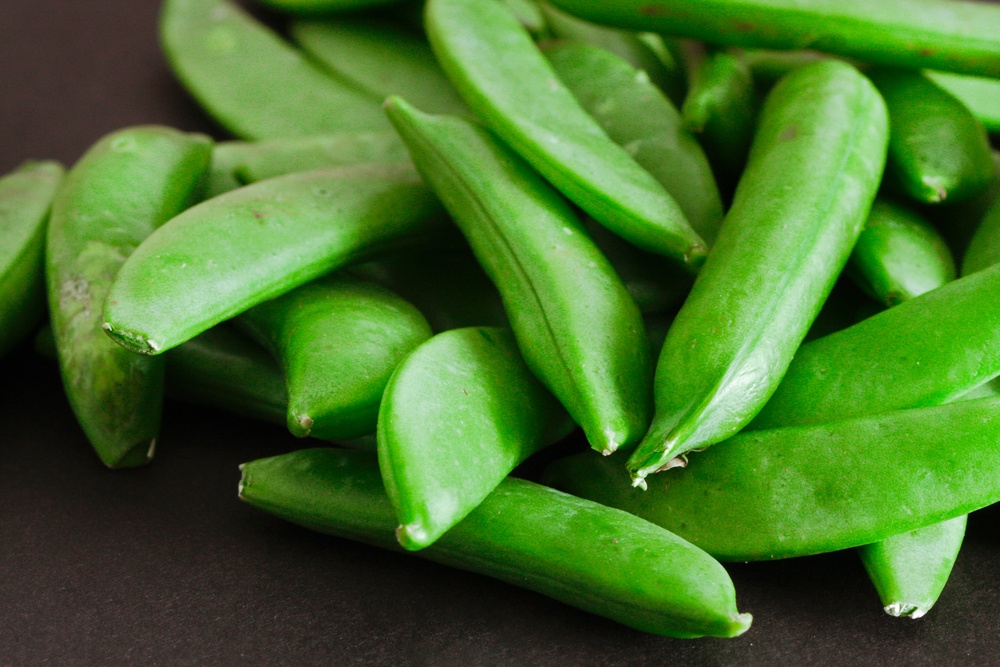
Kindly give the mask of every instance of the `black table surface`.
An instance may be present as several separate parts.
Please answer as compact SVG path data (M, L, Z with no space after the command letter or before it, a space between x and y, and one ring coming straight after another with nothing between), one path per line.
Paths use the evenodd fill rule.
M675 640L644 634L489 578L309 532L259 512L237 501L238 463L304 446L281 429L182 404L167 403L156 460L144 469L114 472L104 469L90 450L65 401L55 366L24 344L0 363L0 665L51 664L297 664L567 665L646 664L950 664L995 662L1000 648L1000 514L992 507L971 516L966 542L951 579L937 606L922 620L886 617L856 555L850 552L776 562L726 566L736 583L740 610L754 614L754 626L740 639ZM127 125L161 123L224 137L174 80L159 50L156 35L158 0L3 0L0 5L0 173L29 158L56 158L70 165L100 136Z

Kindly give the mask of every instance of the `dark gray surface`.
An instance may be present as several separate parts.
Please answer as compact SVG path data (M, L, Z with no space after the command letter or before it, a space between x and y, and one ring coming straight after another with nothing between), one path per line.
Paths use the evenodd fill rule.
M741 639L680 641L646 635L487 578L307 532L242 506L236 498L239 462L292 449L303 444L276 428L170 403L156 460L144 470L113 472L102 469L75 424L62 395L55 368L25 345L0 363L0 573L0 664L243 664L622 665L657 664L966 664L995 662L1000 642L1000 541L996 508L972 515L966 546L943 598L927 618L917 621L886 618L855 555L846 553L774 563L728 566L737 587L740 610L755 614L754 626ZM161 123L220 135L174 82L156 47L156 0L3 0L0 4L0 172L28 158L56 158L70 163L102 134L130 124Z

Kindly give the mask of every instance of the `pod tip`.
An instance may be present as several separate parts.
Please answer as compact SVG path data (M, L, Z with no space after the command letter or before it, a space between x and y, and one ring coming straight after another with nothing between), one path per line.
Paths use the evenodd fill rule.
M425 528L419 524L414 523L408 524L401 524L396 527L395 535L398 543L406 549L412 551L421 549L429 545L430 537Z
M751 627L752 623L752 615L748 613L738 613L732 616L732 622L730 628L731 633L728 637L736 637L741 635Z
M123 347L133 352L141 354L154 355L160 352L162 347L159 343L146 337L116 328L109 322L105 321L102 325L102 329L117 343Z
M884 607L885 614L895 617L908 617L912 619L917 619L922 617L930 610L930 606L926 606L914 603L900 602L895 602Z

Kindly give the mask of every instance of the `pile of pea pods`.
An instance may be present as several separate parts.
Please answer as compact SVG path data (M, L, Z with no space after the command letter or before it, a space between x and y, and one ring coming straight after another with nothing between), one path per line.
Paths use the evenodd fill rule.
M54 162L32 162L0 179L0 353L36 332L38 349L57 358L70 405L100 460L112 469L146 465L154 457L164 394L280 424L309 441L300 451L244 464L239 496L250 505L319 531L403 551L526 587L641 630L675 637L738 636L751 626L721 561L759 561L856 548L888 614L919 618L940 596L961 546L968 513L1000 500L1000 265L1000 156L990 148L988 132L1000 132L1000 5L944 0L806 4L789 0L264 0L249 8L227 0L163 0L159 27L164 55L187 90L234 140L221 142L164 126L129 127L102 138L69 170ZM509 474L542 449L576 441L533 482Z

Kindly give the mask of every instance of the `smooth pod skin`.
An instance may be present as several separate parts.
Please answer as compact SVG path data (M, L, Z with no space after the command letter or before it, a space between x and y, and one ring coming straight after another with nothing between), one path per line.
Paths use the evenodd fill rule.
M965 534L967 515L961 515L950 520L890 537L879 542L858 548L858 553L878 593L887 614L894 616L907 616L914 619L924 616L938 599L953 567Z
M883 305L892 306L948 283L956 278L955 263L945 241L932 225L915 211L881 196L874 203L863 230L851 254L852 276L857 277L860 286Z
M459 524L418 555L443 564L484 574L549 596L576 607L609 618L642 631L675 637L736 636L749 629L751 615L737 613L732 583L724 569L702 551L654 525L630 515L523 480L507 478ZM394 537L395 515L383 488L375 457L363 453L313 448L243 464L239 498L256 507L313 530L399 551Z
M655 391L656 413L651 428L627 464L636 484L690 450L710 445L736 433L752 419L772 394L848 258L874 198L884 163L887 134L886 108L872 85L851 66L835 61L823 61L795 71L776 86L766 100L749 161L714 248L668 334L656 367Z
M670 257L695 271L707 255L707 245L687 222L677 202L626 151L609 138L594 119L584 111L559 79L530 37L509 10L495 0L430 0L425 7L425 24L430 42L443 69L470 107L498 137L517 152L559 190L600 223L641 248Z
M262 181L203 202L165 224L133 254L119 272L105 305L105 328L115 341L135 352L154 354L170 349L218 323L351 262L428 235L443 226L444 212L433 193L423 185L411 167L361 166L300 172Z
M700 145L685 127L677 109L643 73L609 51L583 43L561 43L546 49L545 54L556 73L586 111L594 117L611 139L620 145L667 190L681 208L692 228L709 244L713 244L723 219L723 205L710 165Z
M727 52L716 52L704 59L694 72L689 90L681 108L684 124L698 138L713 168L722 190L731 195L745 166L754 132L758 104L751 70L742 60Z
M1000 78L1000 8L987 3L940 0L883 0L879 2L845 2L838 0L704 0L695 3L685 0L549 0L564 10L596 23L697 39L715 44L783 50L813 49L889 66L935 69Z
M283 370L288 392L287 427L297 437L313 436L330 440L347 440L374 433L381 399L392 372L405 355L431 336L430 326L419 311L400 297L379 285L344 276L328 276L301 286L279 297L257 305L241 315L239 321L255 338L272 352Z
M586 453L554 463L546 473L545 482L569 492L638 515L692 542L723 561L767 560L829 552L862 545L965 514L1000 500L1000 459L996 455L996 441L1000 437L999 398L986 398L933 407L894 411L813 425L742 433L703 452L685 468L649 478L646 493L629 487L627 473L613 462Z
M961 101L979 121L989 133L1000 132L1000 81L993 78L974 77L944 72L928 71L924 74L935 83Z
M525 458L566 435L575 426L557 400L538 381L524 363L511 331L496 328L467 328L441 333L411 352L395 370L384 394L378 417L379 469L398 521L396 536L401 545L412 551L429 546L476 507Z
M253 142L233 141L219 143L213 148L212 166L206 187L206 199L245 185L277 176L324 167L370 164L402 165L410 163L408 152L396 132L389 131L352 131L329 135L284 138Z
M965 276L978 272L1000 262L1000 197L991 205L972 237L963 257L961 273Z
M933 204L948 200L961 201L971 199L985 190L994 176L988 138L984 128L958 99L934 83L921 72L883 68L868 71L869 77L877 87L889 110L891 129L886 170L886 182L917 201Z
M339 18L335 20L295 20L289 27L292 38L307 53L336 76L345 80L380 100L392 95L400 95L425 112L470 115L469 110L438 64L430 47L424 38L387 22L362 18Z
M160 37L167 60L178 79L216 121L239 138L253 139L330 134L347 130L387 130L387 125L378 107L380 100L331 77L276 34L255 20L230 0L165 0L161 9Z
M16 344L29 334L42 320L45 310L44 254L47 222L54 197L64 178L65 170L59 163L52 161L27 162L0 178L0 356L5 355Z
M101 329L102 305L116 275L133 250L157 227L186 208L198 195L198 186L210 161L211 141L205 136L185 134L166 127L147 126L123 129L99 140L73 167L54 201L47 234L46 269L49 309L65 391L78 422L104 464L112 468L146 465L152 457L160 421L163 370L162 361L139 357L111 342Z
M561 402L583 430L592 447L607 454L638 440L648 426L651 393L649 353L640 312L611 266L585 232L571 207L527 165L485 129L459 118L430 116L419 112L397 97L387 100L386 111L408 146L419 170L443 200L485 270L499 290L516 339L529 367Z

